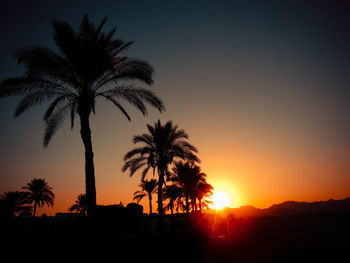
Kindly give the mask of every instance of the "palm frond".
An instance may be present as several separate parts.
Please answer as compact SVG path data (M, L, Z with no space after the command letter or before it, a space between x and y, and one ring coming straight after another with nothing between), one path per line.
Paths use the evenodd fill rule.
M118 46L119 45L112 45L111 47L111 51L114 56L118 55L119 54L123 51L127 50L134 42L135 41L130 41L128 42L123 44ZM114 31L109 32L109 34L108 33L107 38L110 36L108 35L113 35L115 30L114 28Z
M53 37L56 44L56 45L64 56L68 58L68 59L74 66L78 63L75 51L79 49L79 42L77 38L77 34L75 33L73 29L68 22L64 21L60 21L55 19L51 23L54 30L54 34Z
M71 94L64 94L64 95L57 97L49 106L44 115L43 120L46 121L51 115L57 106L61 105L63 103L70 98L71 98Z
M67 92L65 88L59 84L46 79L29 77L20 77L16 78L10 78L5 80L0 83L0 98L3 97L15 96L26 95L37 92L41 92L46 91L51 92L55 92L59 94L63 94Z
M130 172L129 176L131 177L136 171L147 163L145 157L140 157L132 159L131 159L126 162L125 163L123 167L122 166L122 171L124 172L129 169L130 171Z
M133 137L133 143L135 144L141 142L142 142L150 146L153 146L154 144L152 136L151 136L148 134L144 134L142 135L137 135Z
M44 147L47 147L52 137L60 126L61 126L65 118L66 118L67 112L72 106L71 102L59 108L55 111L46 119L45 123L46 125L45 130L43 143Z
M114 67L116 74L108 81L113 82L121 80L137 80L145 83L148 85L152 85L153 81L152 76L154 71L151 65L144 61L140 60L123 60L116 64L115 65ZM130 43L129 45L133 44L129 42ZM117 51L120 52L120 50Z
M145 154L145 153L149 153L151 151L150 147L139 147L141 148L136 148L132 150L125 154L124 159L125 162L126 160L131 158L135 155L140 154L141 156Z
M116 28L113 28L106 34L105 39L107 42L112 42L113 36L116 31ZM111 48L112 44L111 44L110 43L109 48L110 51L114 49Z
M161 112L165 110L165 108L161 100L151 91L145 89L139 88L135 88L133 84L125 86L118 86L96 94L96 96L106 96L114 98L123 99L129 103L137 108L143 115L147 115L147 110L144 102L145 102L156 108Z
M20 49L15 53L18 63L23 63L27 70L26 75L29 77L35 77L39 78L43 77L48 77L62 81L66 83L72 87L79 87L75 70L66 58L54 52L47 48L36 46L29 47L25 47Z
M100 95L103 97L107 100L112 102L115 106L119 108L121 112L125 115L129 122L130 120L131 122L131 119L127 112L126 111L121 104L116 101L113 97L106 95Z
M74 100L72 103L70 115L71 119L71 129L73 129L74 125L75 116L77 115L78 111L78 105L77 100Z
M161 100L155 95L155 93L149 90L140 88L140 89L137 90L138 94L138 95L140 98L141 99L149 104L155 108L158 109L159 112L161 112L165 111L165 107Z
M191 151L197 153L198 151L198 149L197 148L186 141L180 140L179 141L178 139L177 144L181 145L179 146L182 147L186 149L188 150L186 151Z
M36 91L38 92L31 93L22 98L15 111L15 117L17 117L30 107L35 105L40 104L51 98L56 95L55 93L51 93L46 91Z
M185 157L183 158L193 164L196 163L200 163L201 161L196 155L189 151L185 152Z
M139 191L135 191L133 195L137 195L143 193L143 191L137 190Z
M100 34L103 27L107 21L107 17L104 17L100 23L94 31L95 36L96 35L99 35Z
M138 204L146 195L146 193L142 193L142 194L135 195L133 198L133 200L136 200Z
M144 103L143 102L139 95L138 90L139 89L135 89L133 84L129 84L131 85L124 86L120 86L108 89L108 90L96 94L97 96L104 95L110 97L119 99L123 99L137 108L141 111L143 115L147 115L147 110Z
M79 31L79 36L82 41L89 41L90 38L92 33L94 33L94 25L90 23L89 19L87 14L85 14L82 19L80 24Z
M147 165L143 171L142 172L141 176L141 180L145 180L145 178L148 172L151 167L148 163Z
M183 139L181 138L186 139L188 139L189 138L187 132L186 134L185 130L181 129L182 130L175 130L174 128L173 132L174 131L171 135L171 139L174 140Z
M111 70L106 74L102 75L94 84L94 90L98 90L104 87L112 85L120 85L121 82L129 81L133 81L137 80L145 83L148 85L152 85L153 81L152 77L153 69L148 63L140 60L130 60L125 57L118 57L114 59L114 63L113 70ZM116 47L113 47L114 50L112 52L116 54L129 47L133 42L129 42L125 44L121 43L116 43Z

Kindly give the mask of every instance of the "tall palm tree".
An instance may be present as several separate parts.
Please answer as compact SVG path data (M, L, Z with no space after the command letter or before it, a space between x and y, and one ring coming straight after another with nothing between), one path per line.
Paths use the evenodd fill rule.
M173 175L171 179L174 183L175 182L182 188L185 199L185 207L186 213L189 213L190 207L189 209L190 199L192 204L192 211L195 211L197 206L196 203L196 198L198 194L198 184L206 182L206 174L202 172L199 166L186 162L178 161L180 162L175 162L173 169Z
M9 191L7 192L6 192L0 196L0 212L11 217L12 217L19 213L26 213L26 214L31 212L31 206L26 206L29 202L28 198L28 194L25 192L16 191L12 192L13 191Z
M141 143L144 145L128 152L124 157L125 164L122 168L123 173L127 170L131 171L128 175L132 176L138 169L144 168L142 174L142 179L146 176L147 172L152 168L154 173L157 169L158 177L158 211L160 215L164 215L163 206L162 188L165 183L165 176L169 173L168 166L176 159L187 160L191 162L199 162L198 157L194 154L198 152L196 148L186 141L185 141L188 137L187 133L181 129L179 130L177 125L173 125L172 121L168 121L163 127L159 119L154 126L148 124L147 127L149 132L142 135L138 135L133 137L134 144Z
M101 31L107 20L106 17L97 27L90 22L87 15L84 15L77 33L67 22L55 20L51 23L54 31L53 38L59 50L59 54L47 48L36 46L32 46L19 49L15 54L18 63L23 63L27 71L23 77L9 78L0 83L0 97L17 96L23 96L15 112L16 117L32 106L49 101L50 103L43 117L46 126L43 143L46 148L52 137L68 115L71 120L71 128L73 129L76 114L80 119L80 133L85 150L85 177L87 205L88 214L93 215L96 204L96 194L94 164L94 157L91 138L91 133L89 120L91 113L95 113L95 102L97 97L102 98L114 104L130 122L130 117L120 102L125 101L136 107L143 115L147 114L145 102L156 108L161 112L165 109L160 99L152 91L142 88L136 87L136 81L149 85L153 83L152 75L154 70L146 61L131 59L121 55L133 42L127 42L114 38L115 28L107 33Z
M138 203L147 195L148 195L149 201L149 215L153 214L152 213L152 194L156 192L157 190L156 185L157 187L157 180L155 179L152 179L148 180L142 180L139 186L141 189L141 191L136 191L134 194L133 200L137 200L137 204Z
M54 202L54 194L52 191L52 186L51 188L45 180L46 179L39 179L33 178L26 186L22 187L22 189L27 190L28 195L31 203L34 202L33 217L35 216L37 208L37 206L42 207L46 204L48 206L53 206Z
M79 194L74 204L69 209L69 211L75 211L81 214L86 215L86 209L87 211L86 204L86 194Z

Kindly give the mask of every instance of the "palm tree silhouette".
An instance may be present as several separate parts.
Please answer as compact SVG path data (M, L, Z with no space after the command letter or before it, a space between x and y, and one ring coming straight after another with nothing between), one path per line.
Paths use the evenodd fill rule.
M81 214L86 215L87 206L86 203L86 194L79 194L74 204L69 209L70 212L75 211Z
M203 208L208 208L210 203L213 203L206 198L210 197L213 193L214 187L208 183L204 181L205 182L201 181L202 182L199 182L197 186L196 197L198 199L199 205L199 210L201 214Z
M173 125L172 121L168 121L163 127L159 119L154 126L148 124L147 127L149 132L142 135L138 135L133 137L134 144L143 142L144 146L136 148L128 152L124 157L125 164L122 168L123 173L124 172L129 169L131 176L138 170L144 167L142 174L142 178L143 180L147 173L152 167L154 173L156 168L158 175L158 211L161 216L164 212L163 207L162 188L165 183L165 176L169 174L168 165L172 163L175 158L186 160L193 162L199 162L199 160L194 153L198 152L196 148L187 142L188 136L186 132L181 129L179 130L177 125Z
M167 205L165 207L166 210L170 210L172 215L173 213L174 215L174 208L176 204L176 200L181 197L182 191L182 189L176 185L174 184L170 185L165 188L164 196L165 201L166 200L168 199L169 201Z
M157 190L156 185L157 187L157 180L155 179L152 179L148 180L142 180L139 186L141 189L141 191L136 191L134 194L133 200L137 200L137 204L138 203L147 195L148 195L149 201L149 215L153 214L152 213L152 194L156 192Z
M51 191L52 189L45 180L46 179L37 179L33 178L27 185L21 188L27 190L28 196L29 199L31 203L34 202L33 217L35 216L37 208L37 206L42 207L46 204L48 206L53 206L54 202L54 193Z
M29 195L25 192L15 191L10 191L6 192L0 196L0 212L11 217L13 217L17 214L25 213L26 214L31 213L31 206L24 206L29 203L28 196Z
M134 81L138 81L149 85L153 83L152 75L154 70L146 61L130 59L120 54L133 44L114 38L115 28L107 33L101 31L107 20L106 17L97 27L89 21L87 14L82 19L78 33L74 31L69 22L54 20L52 24L54 31L53 37L60 53L54 52L47 48L37 46L33 46L19 49L15 54L18 63L23 63L26 69L26 74L22 77L10 78L3 81L0 85L0 97L17 96L23 96L15 112L16 117L32 106L51 101L45 113L43 119L46 125L43 143L46 148L52 137L68 115L71 120L71 128L73 129L75 116L80 116L80 132L85 150L85 176L87 207L87 213L93 215L96 204L96 194L94 164L94 157L91 138L91 133L89 120L91 113L95 113L95 101L98 96L114 104L126 117L130 122L130 117L121 104L122 99L136 107L143 115L147 114L145 102L156 108L161 112L165 109L163 103L152 91L142 88L136 87Z
M175 162L173 169L173 174L171 180L176 183L182 188L183 194L185 198L185 207L186 213L189 213L190 208L189 203L191 199L192 207L192 211L196 211L197 209L196 199L198 194L198 185L201 183L206 183L206 174L202 172L199 166L186 162L178 161L180 162Z

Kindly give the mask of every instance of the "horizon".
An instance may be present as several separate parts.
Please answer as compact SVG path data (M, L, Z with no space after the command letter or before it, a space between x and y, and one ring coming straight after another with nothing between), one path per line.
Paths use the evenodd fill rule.
M0 80L23 75L24 67L16 63L12 55L20 47L34 45L47 47L55 51L51 23L52 19L65 20L77 29L84 14L88 14L93 23L97 24L105 17L109 17L104 29L107 33L112 27L117 27L116 36L123 41L136 41L124 54L130 57L145 60L155 68L154 84L151 88L164 102L167 111L161 114L148 106L149 114L145 117L127 104L123 104L131 117L131 123L115 108L101 100L97 101L96 114L91 117L92 140L95 162L97 205L130 204L140 182L140 171L131 177L121 171L124 154L134 148L131 137L147 132L146 124L153 124L159 119L164 123L169 120L189 134L189 142L198 149L201 170L207 174L207 180L216 190L228 193L233 208L249 205L262 209L287 201L311 202L332 199L339 200L349 198L350 188L350 66L350 38L348 33L350 4L319 1L306 3L289 1L282 3L273 1L269 3L238 1L234 3L218 1L164 3L160 1L137 1L127 3L123 1L101 1L98 5L79 1L71 5L68 1L24 3L20 1L5 1L1 10L0 27L5 37L0 46ZM8 98L0 100L0 117L2 124L0 132L0 193L19 190L33 178L45 178L55 194L54 207L37 208L39 214L53 215L57 212L66 212L80 194L85 192L83 145L79 136L79 123L71 132L68 121L59 129L46 149L42 148L43 132L43 116L48 104L34 107L16 119L12 117L19 98ZM140 203L148 212L148 201L145 197ZM156 194L152 203L156 209Z
M214 212L214 213L219 214L223 214L227 213L227 210L233 210L237 209L238 210L244 208L251 207L260 210L267 210L271 208L276 205L279 205L290 202L301 203L311 204L320 203L325 203L331 201L341 201L345 200L350 199L350 196L342 199L335 199L331 198L327 200L302 201L291 200L287 200L279 203L275 203L270 205L266 207L257 207L249 204L245 204L238 207L226 206L219 208L211 207L203 209L203 214L209 213L210 214ZM44 211L41 211L40 215L44 214L48 216L55 216L55 214L49 214L45 213L45 209L51 209L46 207L44 208L38 208ZM143 213L144 215L148 215L149 211L147 207L148 206L143 206ZM59 211L54 212L57 213L76 213L78 212ZM121 204L104 204L100 206L104 206L119 205ZM187 212L183 211L178 213L173 213L176 214L187 214L185 213ZM166 214L171 216L170 211L166 211L165 215ZM127 204L123 204L125 208ZM136 202L132 202L130 203L134 203Z

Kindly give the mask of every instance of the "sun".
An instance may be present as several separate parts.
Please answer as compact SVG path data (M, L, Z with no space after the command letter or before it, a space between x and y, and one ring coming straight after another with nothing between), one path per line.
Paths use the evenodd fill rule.
M213 203L211 204L212 208L217 209L221 209L227 207L229 207L231 204L231 200L229 196L226 192L219 190L214 190L214 192L211 198Z

